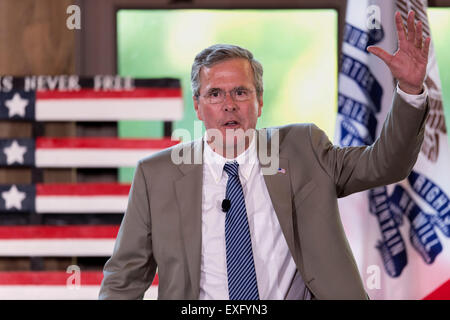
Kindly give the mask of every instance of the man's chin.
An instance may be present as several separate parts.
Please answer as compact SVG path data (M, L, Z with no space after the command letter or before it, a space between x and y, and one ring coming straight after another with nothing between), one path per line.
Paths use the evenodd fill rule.
M227 130L227 131L223 140L223 144L226 150L231 150L238 155L245 151L248 147L250 143L253 136L253 131L251 130L244 131L244 130L240 128L233 130Z
M254 129L245 130L239 127L240 128L226 128L222 130L212 129L214 130L208 130L208 141L212 147L216 150L224 150L219 153L225 153L226 150L233 154L239 154L245 151L249 145L254 134Z

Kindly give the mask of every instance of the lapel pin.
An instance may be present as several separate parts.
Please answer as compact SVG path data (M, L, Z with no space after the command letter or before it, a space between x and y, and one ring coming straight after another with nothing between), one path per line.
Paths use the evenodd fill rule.
M285 174L286 172L287 171L283 168L278 168L278 173L280 173Z

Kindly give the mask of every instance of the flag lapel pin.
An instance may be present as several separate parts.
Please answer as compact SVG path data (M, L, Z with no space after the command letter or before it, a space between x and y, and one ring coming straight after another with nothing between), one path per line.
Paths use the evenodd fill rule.
M278 168L277 172L280 173L285 174L286 172L287 171L283 168Z

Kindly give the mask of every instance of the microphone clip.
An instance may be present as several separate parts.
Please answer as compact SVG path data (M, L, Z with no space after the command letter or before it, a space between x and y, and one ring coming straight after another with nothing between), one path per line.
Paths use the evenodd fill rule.
M228 199L224 199L222 202L221 207L222 205L222 211L224 212L228 212L229 208L230 210L231 205L231 201Z

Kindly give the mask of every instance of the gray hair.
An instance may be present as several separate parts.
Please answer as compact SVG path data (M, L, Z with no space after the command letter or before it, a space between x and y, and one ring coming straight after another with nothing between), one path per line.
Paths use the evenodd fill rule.
M223 44L215 44L203 50L195 57L191 72L191 86L193 94L197 99L200 94L200 71L203 66L210 67L217 63L234 58L243 58L248 60L253 70L254 84L258 98L263 91L263 68L260 62L253 58L253 54L249 50L235 45Z

